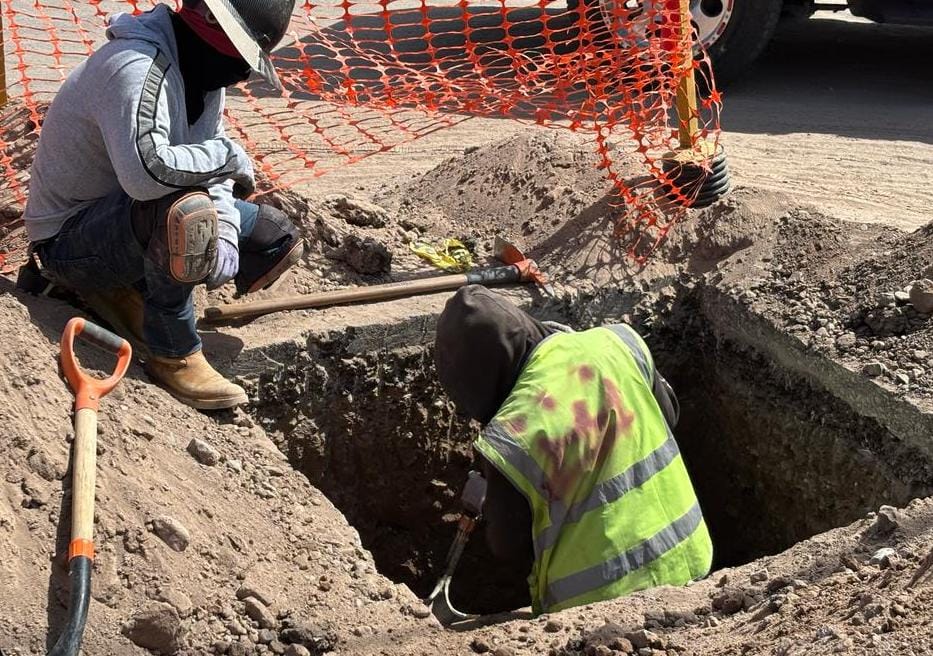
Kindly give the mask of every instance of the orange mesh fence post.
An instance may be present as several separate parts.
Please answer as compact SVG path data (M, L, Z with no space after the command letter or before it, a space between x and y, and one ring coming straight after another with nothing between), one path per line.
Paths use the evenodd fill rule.
M692 26L691 21L690 0L679 0L680 26L680 41L684 50L684 71L677 89L677 97L676 104L679 127L679 143L681 148L692 148L699 129L699 116L697 110L696 85L693 62Z

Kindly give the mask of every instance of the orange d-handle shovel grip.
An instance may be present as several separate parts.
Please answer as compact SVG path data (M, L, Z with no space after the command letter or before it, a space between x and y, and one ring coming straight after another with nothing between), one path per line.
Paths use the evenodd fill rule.
M75 394L75 438L73 448L72 523L69 563L71 585L69 619L61 635L49 654L56 656L71 656L79 653L89 604L91 567L94 556L93 535L97 439L97 411L101 399L115 388L126 373L132 358L132 349L128 342L99 326L80 318L73 318L66 326L61 342L61 361L64 374ZM76 337L86 341L103 350L115 354L118 359L113 373L107 379L97 379L85 373L77 362L74 351Z

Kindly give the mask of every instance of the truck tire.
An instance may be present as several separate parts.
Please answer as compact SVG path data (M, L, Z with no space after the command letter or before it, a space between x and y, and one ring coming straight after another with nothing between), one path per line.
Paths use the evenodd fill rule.
M771 39L776 29L784 4L784 0L690 0L691 9L699 35L699 41L707 50L713 63L717 84L721 86L739 78L748 71ZM586 8L586 20L603 21L601 12L619 2L625 2L627 6L643 6L644 2L655 3L659 0L582 0ZM581 0L566 0L569 10L576 10ZM637 24L634 29L646 30L646 26Z
M740 78L750 70L753 63L763 51L774 35L782 10L783 0L734 0L731 14L721 32L707 40L707 50L712 61L717 85L723 86ZM703 0L690 3L694 12L704 10L704 6L715 8L718 3L721 7L722 0Z

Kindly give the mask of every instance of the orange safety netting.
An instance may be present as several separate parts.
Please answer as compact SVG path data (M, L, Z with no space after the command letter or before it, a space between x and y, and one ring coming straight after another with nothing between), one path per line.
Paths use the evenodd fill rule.
M691 35L683 33L678 0L583 0L579 4L562 0L298 0L289 36L274 56L286 91L280 98L258 80L230 91L227 110L231 135L240 139L256 161L265 189L298 186L340 166L351 164L475 117L502 117L591 135L599 163L617 190L620 210L617 231L643 252L652 249L683 216L698 185L676 186L677 171L664 172L663 155L677 145L678 120L690 120L698 124L692 139L718 142L720 97L706 74L709 62L691 57ZM21 152L34 142L45 108L68 72L103 42L106 16L119 11L144 12L155 4L147 0L0 0L4 28L7 80L11 104L0 122L0 208L21 207L26 195L28 159ZM708 90L694 116L679 119L673 111L678 83L692 69ZM0 210L0 239L3 223L17 212Z

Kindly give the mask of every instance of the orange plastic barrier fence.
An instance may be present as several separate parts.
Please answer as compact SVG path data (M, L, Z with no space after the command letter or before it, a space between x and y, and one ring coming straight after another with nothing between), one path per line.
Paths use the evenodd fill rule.
M673 111L678 84L692 67L708 92L700 97L694 140L718 141L720 97L708 75L708 61L691 57L691 35L682 33L678 0L322 0L298 2L288 37L275 56L286 91L281 97L255 79L229 92L227 111L231 136L239 138L254 158L266 189L302 185L329 171L476 117L506 118L590 135L600 165L618 192L618 232L640 256L650 251L684 215L690 198L662 168L662 155L675 146L679 119ZM148 0L0 0L4 30L8 90L11 101L0 117L0 240L14 228L26 197L29 161L45 108L68 72L103 42L107 16L118 11L141 12L154 6Z

